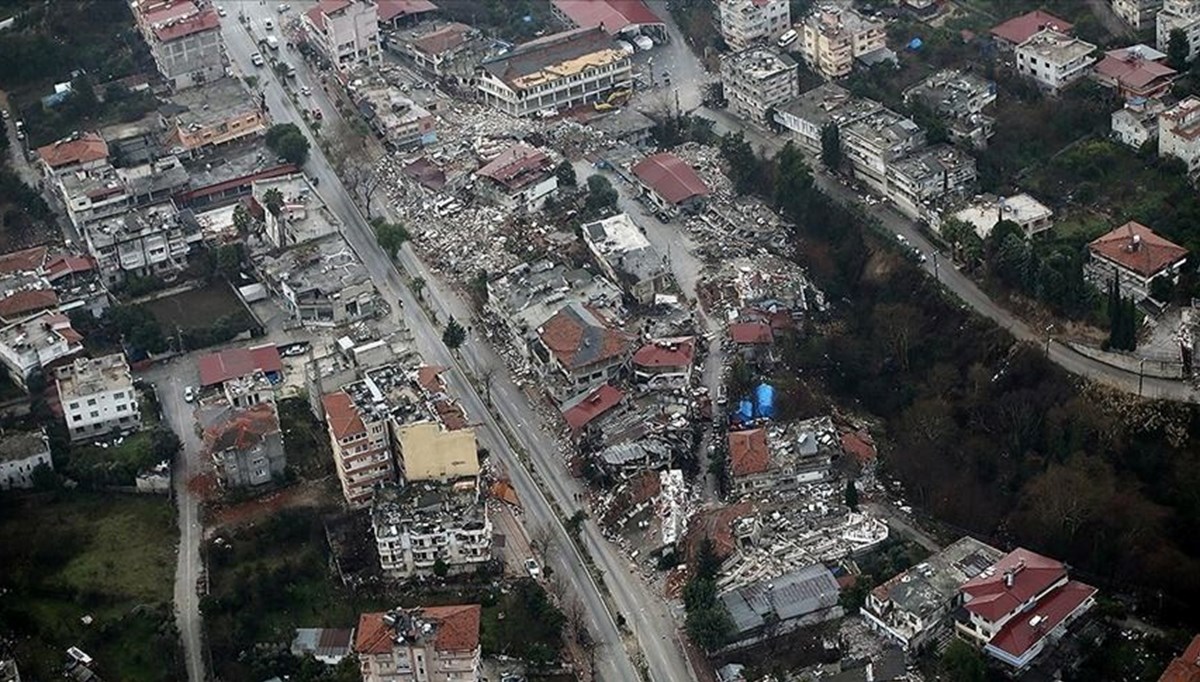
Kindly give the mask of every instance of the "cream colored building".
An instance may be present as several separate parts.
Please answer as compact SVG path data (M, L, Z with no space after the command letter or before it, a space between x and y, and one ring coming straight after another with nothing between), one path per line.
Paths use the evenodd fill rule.
M1112 10L1118 17L1132 28L1139 31L1155 24L1155 17L1164 5L1163 0L1112 0Z
M812 69L828 80L844 77L851 73L855 58L886 47L886 33L884 24L867 18L851 8L818 7L801 22L800 49L806 61Z
M308 37L338 70L344 71L358 64L378 64L381 60L381 54L378 23L378 8L374 0L324 0L301 16Z
M1050 29L1041 31L1016 47L1015 54L1018 72L1036 81L1040 87L1055 95L1088 74L1097 60L1094 54L1097 49L1096 45Z
M349 386L344 390L325 395L322 399L335 466L344 497L351 508L363 508L370 504L375 488L395 482L395 465L390 446L386 412L375 405L362 381Z
M176 94L171 99L171 104L162 108L171 132L168 143L173 152L182 155L192 154L204 148L219 146L252 136L264 133L270 122L260 98L254 95L237 78L220 78Z
M721 34L730 49L736 51L744 50L757 43L772 40L789 30L791 22L790 13L790 0L717 0L716 6Z
M1159 155L1177 158L1185 163L1190 173L1200 172L1200 97L1192 96L1178 103L1175 107L1161 113L1158 118L1158 145Z
M81 358L68 365L59 367L56 372L57 387L67 429L72 440L82 440L118 431L130 431L139 429L141 425L140 404L133 382L129 366L123 354L117 353L96 359Z
M1175 29L1183 32L1187 40L1188 48L1188 61L1196 59L1200 53L1200 0L1163 0L1162 8L1156 16L1156 31L1157 47L1161 52L1169 53L1171 34Z

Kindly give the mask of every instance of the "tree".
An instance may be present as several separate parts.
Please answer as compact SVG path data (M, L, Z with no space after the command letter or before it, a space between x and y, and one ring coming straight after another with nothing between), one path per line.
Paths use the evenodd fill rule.
M455 351L462 346L466 339L466 330L452 317L444 330L442 338L443 342L451 351Z
M263 196L265 207L273 216L277 218L281 215L283 203L283 196L278 188L271 188L266 191Z
M390 223L377 218L370 222L375 229L377 241L382 249L388 254L389 258L393 258L404 243L410 240L411 235L404 226L397 223Z
M859 496L857 488L853 479L849 479L846 483L845 492L845 503L847 507L853 511L857 511L859 503Z
M1187 34L1183 29L1174 29L1169 32L1167 51L1168 62L1170 63L1171 67L1182 73L1186 71L1188 67L1187 60L1190 46Z
M584 207L589 216L598 216L615 209L618 199L618 194L606 177L595 173L589 177L587 181L588 192Z
M965 641L955 638L946 648L943 652L939 663L939 667L949 680L957 682L985 682L987 675L986 663L980 651Z
M749 142L745 140L743 133L739 132L735 133L728 133L721 138L720 148L723 158L729 166L729 176L733 182L736 193L740 195L749 195L763 188L763 165L755 154Z
M253 219L249 211L244 204L240 203L235 208L233 214L233 224L240 238L244 239L248 236Z
M723 604L717 602L714 606L696 611L689 611L686 618L685 624L688 634L695 643L707 651L714 651L728 642L734 628L734 624Z
M836 122L829 122L821 129L821 159L826 168L832 171L840 170L843 158L840 137L840 128Z
M555 173L560 186L569 187L575 187L577 183L577 177L574 169L569 160L565 160L556 167Z
M302 166L308 157L310 147L307 139L297 125L292 123L285 123L272 126L266 133L265 142L270 149L290 163Z
M449 573L449 565L440 557L436 559L432 569L435 576L439 578L445 578Z
M177 435L168 427L161 425L154 428L151 434L151 449L155 463L163 461L172 461L182 448L181 442Z

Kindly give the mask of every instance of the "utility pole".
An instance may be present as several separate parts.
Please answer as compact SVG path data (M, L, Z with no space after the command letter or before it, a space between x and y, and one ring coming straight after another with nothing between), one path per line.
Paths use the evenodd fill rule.
M1138 391L1139 397L1143 396L1144 368L1145 358L1141 358L1139 361L1139 387Z

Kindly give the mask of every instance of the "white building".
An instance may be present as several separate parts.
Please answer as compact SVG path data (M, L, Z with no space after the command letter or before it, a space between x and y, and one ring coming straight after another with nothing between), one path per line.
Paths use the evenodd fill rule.
M886 32L884 23L866 18L853 9L828 5L815 8L801 23L800 49L809 66L828 80L844 77L851 73L854 59L886 48Z
M957 148L949 145L938 145L915 152L888 164L886 172L887 184L886 196L903 213L910 217L926 219L934 206L949 197L963 194L973 187L977 177L976 164L974 158Z
M1169 52L1171 32L1178 29L1183 32L1187 40L1188 48L1188 61L1195 60L1200 53L1200 0L1163 0L1161 9L1156 16L1156 30L1157 48L1164 52Z
M1189 172L1194 174L1200 170L1200 97L1190 96L1172 108L1158 115L1158 155L1178 158L1186 164Z
M377 6L374 0L321 0L318 5L302 14L305 31L310 41L340 71L345 71L358 64L378 64L381 60Z
M411 483L403 487L387 487L376 490L372 510L372 526L382 569L385 575L394 578L406 578L418 575L432 575L442 564L450 574L468 571L491 559L492 526L485 505L480 502L476 479L461 479L453 484Z
M33 474L37 467L44 465L53 469L53 463L48 439L44 429L37 431L0 431L0 490L7 490L15 488L33 488Z
M1024 192L1013 196L1001 197L983 195L966 207L954 213L952 217L972 225L977 235L982 239L986 239L996 224L1003 219L1019 224L1028 239L1053 227L1053 213L1051 209Z
M139 399L134 387L130 369L123 354L117 353L99 358L81 358L57 370L57 385L66 425L72 440L81 440L117 431L124 432L140 428L141 422Z
M1071 84L1087 75L1097 60L1094 54L1098 48L1092 44L1053 30L1048 29L1039 32L1016 47L1015 53L1018 72L1036 81L1044 89L1055 95Z
M904 91L905 103L920 102L936 114L946 117L949 130L955 140L969 143L978 148L985 147L989 138L993 135L995 120L981 112L996 100L997 93L995 84L975 74L954 69L945 69L937 72Z
M518 141L506 149L494 159L477 170L476 175L479 179L475 190L490 200L510 210L518 210L532 213L541 209L547 199L558 190L558 179L555 170L555 159L545 152Z
M730 103L730 107L735 114L752 121L765 122L765 115L768 110L790 100L799 94L799 84L796 64L792 58L772 47L755 47L722 57L720 70L725 96Z
M888 109L881 109L872 114L840 129L843 154L853 169L854 175L883 196L887 194L887 165L924 146L925 142L925 133L916 123L904 116Z
M478 88L483 102L516 117L570 108L603 100L611 92L630 88L632 83L632 69L629 55L617 47L609 34L599 27L563 32L518 45L507 52L484 62L478 71Z
M718 0L716 6L721 34L731 50L738 51L746 49L756 43L773 40L791 28L790 0Z
M190 212L180 213L172 202L168 201L137 210L127 212L87 225L83 231L89 252L97 263L107 284L119 283L131 276L171 276L186 268L192 248L202 241L203 235Z
M807 151L818 154L822 151L822 131L826 125L833 124L843 128L879 111L884 105L872 100L852 96L847 90L833 83L826 83L802 94L777 108L775 112L775 122L791 132L795 141Z
M1145 101L1127 101L1124 107L1113 112L1111 116L1111 132L1114 139L1138 151L1147 143L1158 139L1158 117L1166 108L1161 100L1153 99Z
M1114 13L1134 30L1139 31L1155 24L1155 17L1164 5L1163 0L1112 0L1112 8Z
M638 226L628 214L623 213L615 216L583 225L581 229L584 240L600 268L609 279L622 285L633 298L643 305L652 304L656 294L666 291L670 280L664 257L657 252L646 237L642 228Z
M72 328L69 318L60 312L47 311L35 316L11 324L0 329L0 361L14 382L26 388L30 379L55 364L83 351L82 336Z

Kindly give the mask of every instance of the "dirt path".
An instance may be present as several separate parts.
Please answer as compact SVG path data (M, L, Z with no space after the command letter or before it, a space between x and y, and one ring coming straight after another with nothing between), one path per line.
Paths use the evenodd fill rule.
M330 502L326 490L326 480L307 481L269 494L259 498L219 508L209 510L205 530L205 538L212 537L217 531L227 528L236 527L255 522L286 508L311 507L319 507Z

